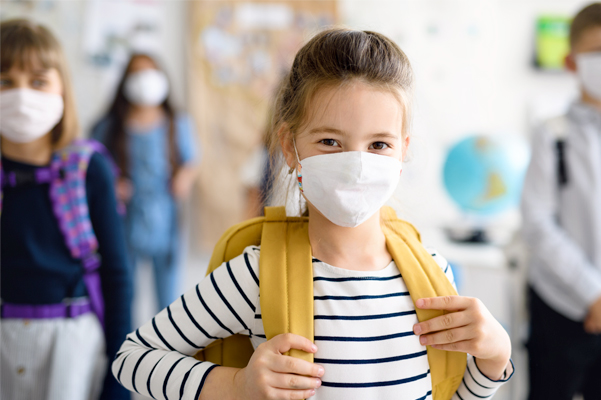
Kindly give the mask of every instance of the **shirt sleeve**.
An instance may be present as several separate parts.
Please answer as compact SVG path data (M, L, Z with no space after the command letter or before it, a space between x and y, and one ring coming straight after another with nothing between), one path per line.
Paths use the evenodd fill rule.
M478 369L475 358L468 354L467 357L467 365L462 382L451 400L475 400L492 397L501 386L510 379L513 374L506 376L506 370L501 380L495 381L491 380ZM443 271L456 290L457 289L450 263L435 250L429 249L429 251L439 266ZM510 361L513 368L513 361Z
M186 164L197 163L200 159L196 145L195 136L196 134L192 118L189 115L185 114L184 115L178 116L176 122L177 123L176 138L180 159L182 164Z
M581 315L585 315L591 305L601 294L601 272L593 266L580 246L572 240L557 222L558 203L557 198L557 185L556 156L554 152L554 141L552 136L542 127L535 134L532 147L532 158L524 182L522 195L521 208L523 219L523 235L533 257L541 261L541 266L546 269L546 273L554 275L563 286L564 290L570 293L573 298L580 300L582 304Z
M239 256L223 264L200 282L197 286L186 293L140 328L128 335L112 365L113 374L124 387L143 395L153 397L160 396L169 400L174 399L197 400L209 372L214 368L215 364L196 360L193 356L215 340L224 338L237 333L252 335L252 325L255 320L255 313L259 300L259 250L255 247L249 247Z
M86 177L86 185L91 223L99 245L99 252L101 259L100 273L105 310L105 326L106 352L109 360L113 359L120 344L131 329L132 278L127 256L122 221L117 212L117 203L114 191L113 175L108 163L101 154L95 153L91 158ZM107 373L101 399L128 399L128 393Z

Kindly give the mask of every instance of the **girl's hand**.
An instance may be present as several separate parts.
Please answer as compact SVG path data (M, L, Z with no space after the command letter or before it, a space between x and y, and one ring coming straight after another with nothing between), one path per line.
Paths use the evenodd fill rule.
M449 311L449 313L414 325L414 334L420 335L420 343L440 350L464 352L476 357L479 369L492 380L499 380L507 368L511 368L509 361L511 350L511 342L507 333L479 299L460 296L444 296L440 297L417 299L416 306L421 309L432 309Z
M321 384L319 377L323 376L325 370L321 366L296 358L282 355L291 349L303 350L309 353L315 353L318 349L311 341L301 336L289 333L279 335L258 346L246 367L238 371L234 378L234 382L238 399L272 399L305 399L314 395L316 390Z
M177 170L172 179L171 188L172 194L176 200L184 201L189 195L192 189L197 173L195 166L182 166Z
M116 196L118 200L124 203L128 203L131 198L133 194L133 187L132 183L129 179L125 178L119 178L116 184L115 193L116 191Z
M601 334L601 296L593 304L589 309L589 310L584 323L584 328L587 333L592 334Z

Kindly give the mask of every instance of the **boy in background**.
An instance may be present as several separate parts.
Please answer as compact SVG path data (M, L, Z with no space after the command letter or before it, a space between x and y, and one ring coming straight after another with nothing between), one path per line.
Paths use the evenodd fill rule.
M529 287L531 330L528 341L530 380L530 400L571 400L576 393L581 393L586 400L601 399L601 3L593 3L581 10L574 18L570 32L571 51L566 60L567 69L577 74L581 90L581 97L572 104L566 115L546 122L534 135L531 162L524 185L522 204L524 223L524 236L530 250Z

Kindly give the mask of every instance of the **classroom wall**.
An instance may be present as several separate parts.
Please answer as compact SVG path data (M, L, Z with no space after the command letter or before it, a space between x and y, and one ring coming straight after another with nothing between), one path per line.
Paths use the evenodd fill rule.
M571 74L535 71L532 66L535 18L542 13L572 14L588 2L581 0L424 0L420 1L404 0L340 0L338 4L341 23L354 28L377 30L395 39L411 59L416 75L415 108L410 161L406 164L395 204L404 216L423 228L452 224L463 217L442 187L441 171L444 155L452 143L468 133L479 133L527 137L534 120L559 112L574 95L576 84ZM82 127L85 134L106 108L124 62L117 60L109 66L99 66L91 62L86 50L87 33L91 21L102 19L101 10L115 7L118 2L95 0L74 2L44 0L40 1L2 2L0 18L24 16L43 22L53 30L64 45L71 68ZM174 98L179 106L186 108L189 95L187 63L190 2L175 0L149 0L144 2L124 1L142 9L149 6L156 9L158 24L156 52L160 55L172 81ZM515 211L498 219L514 228L520 220ZM129 18L122 12L120 18Z

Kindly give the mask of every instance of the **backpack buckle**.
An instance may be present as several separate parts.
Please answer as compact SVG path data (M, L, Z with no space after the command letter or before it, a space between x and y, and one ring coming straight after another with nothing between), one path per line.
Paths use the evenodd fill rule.
M94 271L100 267L101 263L101 256L97 253L92 253L82 258L82 264L86 273L90 273Z

